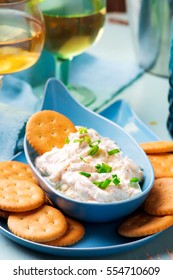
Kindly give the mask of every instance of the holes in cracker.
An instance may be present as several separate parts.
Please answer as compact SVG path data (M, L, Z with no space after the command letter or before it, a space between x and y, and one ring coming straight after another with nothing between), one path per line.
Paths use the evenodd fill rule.
M19 177L23 177L23 173L19 172L21 173L17 173L15 174Z
M53 132L52 131L51 136L55 137L56 135L57 137L57 133Z
M56 120L55 119L51 119L50 122L55 123Z
M37 122L38 127L39 126L42 126L44 124L41 122Z
M11 167L12 169L16 169L17 168L16 164L12 164Z
M70 130L67 126L65 129L64 127L64 132L69 133L70 133Z

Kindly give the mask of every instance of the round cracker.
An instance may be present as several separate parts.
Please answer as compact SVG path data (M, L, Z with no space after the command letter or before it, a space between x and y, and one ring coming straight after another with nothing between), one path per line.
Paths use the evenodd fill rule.
M66 218L68 226L66 233L62 236L61 237L54 240L46 243L46 245L57 246L66 246L71 245L81 240L84 235L85 231L84 226L79 222L71 218L67 217Z
M44 111L37 112L31 116L27 123L26 128L26 136L28 141L32 147L36 150L38 154L42 154L49 151L54 147L61 148L64 146L66 139L71 132L76 132L76 129L73 123L65 116L57 112L49 110L42 110Z
M141 143L140 145L144 151L148 154L154 154L169 152L173 152L173 141L152 141L154 142L149 142Z
M5 180L0 180L0 209L2 210L14 212L22 212L31 210L37 208L43 204L45 199L44 193L42 189L37 185L31 182L23 180L9 180L3 179Z
M161 231L173 225L173 215L161 216L162 217L154 216L144 212L140 212L140 213L135 214L127 219L119 226L118 231L119 234L126 237L139 237L151 235Z
M13 161L2 161L4 162L0 162L0 179L9 179L22 180L26 180L30 181L34 183L37 183L37 181L33 174L31 169L28 164L22 163L23 162Z
M157 215L161 216L164 215L168 215L173 214L173 178L157 178L159 179L155 179L153 186L146 200L145 201L143 206L145 211L150 214L153 215Z
M39 208L28 212L11 214L8 219L7 223L10 230L16 235L25 239L30 240L36 242L47 242L55 239L59 237L65 233L67 229L67 222L65 217L60 210L57 209L51 206L45 205L44 205Z
M173 163L173 154L171 153L164 153L162 154L148 154L148 157L152 165L154 170L155 178L169 177L173 177L173 167L172 169Z

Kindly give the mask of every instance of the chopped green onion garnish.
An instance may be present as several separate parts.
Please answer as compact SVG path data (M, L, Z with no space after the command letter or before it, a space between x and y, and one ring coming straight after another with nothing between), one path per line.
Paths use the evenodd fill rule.
M98 152L99 148L98 144L100 143L100 140L96 140L94 141L89 143L89 146L92 148L88 151L88 155L94 156L92 155L94 155Z
M82 161L86 163L85 159L81 156L80 157L81 161Z
M119 185L120 183L120 178L115 174L116 175L112 175L113 180L111 181L115 184L113 185Z
M65 143L67 144L71 143L70 142L69 138L67 137L66 136Z
M91 147L96 146L102 141L98 140L96 140L92 142L88 145Z
M102 164L98 164L94 167L97 169L98 173L108 173L112 171L112 167L103 162Z
M109 150L108 153L110 155L116 154L120 152L120 150L118 149L111 149L113 150Z
M106 189L109 185L111 182L111 180L109 179L105 179L105 180L100 182L96 181L93 182L93 184L94 184L98 187L102 189Z
M91 141L91 140L90 136L85 136L84 138L87 144L88 142L88 145Z
M80 139L76 139L75 138L74 143L80 143L84 141L86 139L82 138L78 138Z
M139 178L135 177L134 177L130 179L130 183L134 183L139 182Z
M97 145L94 146L93 145L89 151L88 150L88 155L93 156L98 152L99 148L99 146Z
M85 141L87 141L85 142L89 144L91 141L90 137L88 136L84 136L86 137L82 137L78 139L76 139L75 138L74 143L81 143Z
M78 173L86 177L90 177L92 175L90 173L84 172L83 173L82 171Z
M81 134L86 133L88 133L88 131L86 127L80 127L79 130L80 135Z

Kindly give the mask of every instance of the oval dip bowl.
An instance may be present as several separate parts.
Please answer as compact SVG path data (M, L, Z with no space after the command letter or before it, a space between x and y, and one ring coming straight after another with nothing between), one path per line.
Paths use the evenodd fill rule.
M34 161L37 154L30 145L25 136L24 143L24 150L27 161L30 166L40 185L50 198L55 205L57 207L65 214L76 219L87 222L103 223L124 218L141 206L147 197L152 187L154 180L154 174L153 169L149 160L145 153L134 139L118 125L102 116L91 111L75 101L63 84L54 78L48 80L46 87L41 110L54 110L66 116L76 125L83 126L95 129L100 134L105 137L108 137L117 143L117 144L121 149L123 153L123 157L127 155L130 158L143 169L144 175L144 179L141 185L142 193L136 196L126 200L118 202L105 203L83 202L74 200L65 196L53 188L41 175L35 167Z

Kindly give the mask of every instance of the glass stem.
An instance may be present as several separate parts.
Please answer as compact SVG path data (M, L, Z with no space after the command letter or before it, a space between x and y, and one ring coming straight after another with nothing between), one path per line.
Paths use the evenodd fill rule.
M65 59L59 59L58 57L56 67L56 75L59 79L61 81L67 86L68 85L69 77L70 61L71 60Z
M2 86L2 84L3 76L1 74L0 76L0 90Z

